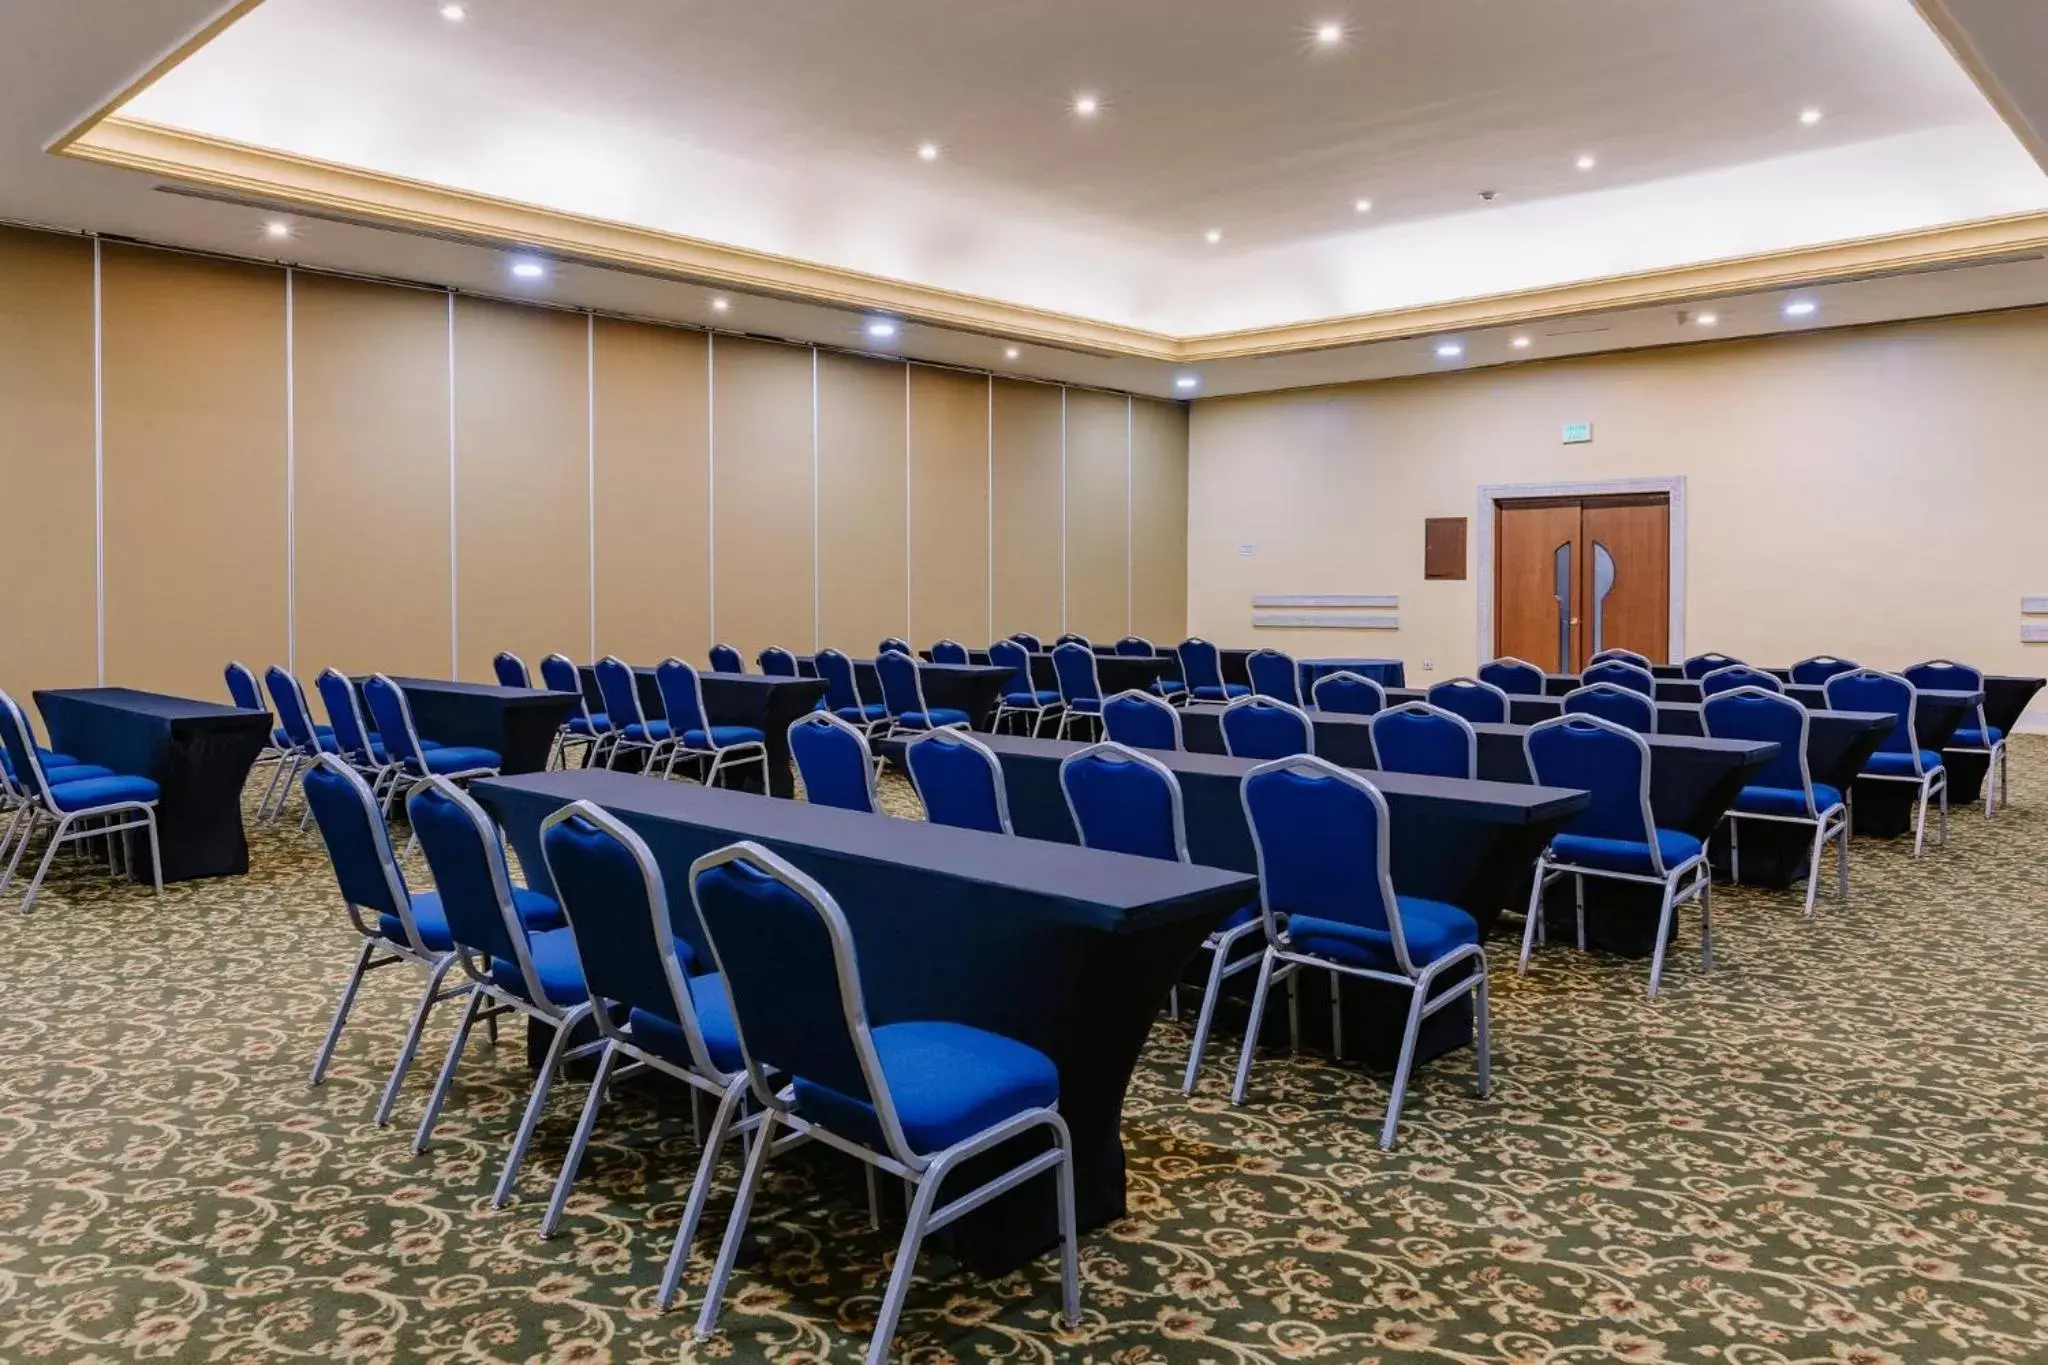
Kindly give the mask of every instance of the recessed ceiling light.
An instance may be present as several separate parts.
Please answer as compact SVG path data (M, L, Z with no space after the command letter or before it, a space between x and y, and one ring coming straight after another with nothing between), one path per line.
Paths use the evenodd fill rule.
M466 17L466 10L463 5L450 3L440 7L441 17L450 22L462 22Z
M1219 244L1223 238L1222 229L1214 228L1205 230L1204 239L1210 245Z
M511 266L511 272L514 276L525 279L541 278L545 273L545 267L540 262L530 259L516 260Z
M1073 103L1073 112L1078 116L1084 118L1093 118L1100 112L1099 96L1091 92L1082 92L1075 97Z
M1019 348L1015 346L1010 346L1005 348L1004 355L1005 359L1014 361L1019 358L1021 353Z
M1532 343L1531 338L1526 335L1518 335L1511 339L1511 346L1517 349L1527 349Z
M1784 315L1788 317L1804 317L1812 315L1817 310L1817 304L1811 300L1801 299L1796 299L1787 302L1783 308Z
M1711 312L1702 312L1694 316L1695 325L1706 326L1715 326L1718 322L1718 314Z
M264 230L267 236L273 239L284 239L291 235L290 225L282 221L272 221L265 224Z
M714 312L724 313L729 310L730 303L727 298L720 296L711 299L710 305Z
M1461 343L1453 341L1446 341L1438 344L1434 350L1438 358L1451 359L1462 356L1464 349Z
M1336 21L1325 21L1318 24L1314 31L1315 41L1322 46L1333 46L1342 42L1345 35L1344 25Z
M885 339L894 337L897 333L897 326L895 322L885 319L876 319L869 322L866 328L868 336L878 339Z
M939 158L940 148L935 142L924 142L917 147L917 154L920 159L926 162L934 162Z
M1359 198L1354 201L1354 212L1361 214L1370 212L1372 208L1372 201L1367 198Z
M1197 376L1191 375L1183 375L1176 378L1175 384L1177 389L1184 391L1192 390L1198 386L1199 381Z
M1815 107L1810 107L1801 111L1799 118L1801 124L1807 126L1813 126L1823 119L1823 111Z
M1594 168L1597 164L1596 158L1591 154L1581 154L1576 159L1575 164L1576 168L1582 171L1588 171Z

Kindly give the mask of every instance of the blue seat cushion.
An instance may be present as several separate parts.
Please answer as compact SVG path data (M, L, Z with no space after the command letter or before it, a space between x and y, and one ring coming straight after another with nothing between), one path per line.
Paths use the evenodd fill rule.
M52 766L46 762L43 766L45 780L53 787L61 783L68 783L115 776L112 770L96 765L81 764L74 760L65 766Z
M1340 921L1297 915L1288 917L1288 939L1293 948L1353 965L1379 969L1398 968L1389 932ZM1478 926L1469 913L1446 903L1418 897L1396 896L1410 962L1419 968L1459 947L1478 944Z
M655 741L666 741L670 736L670 725L666 719L657 719L639 723L630 723L625 728L624 735L627 740L640 742Z
M580 714L572 716L563 727L573 734L591 736L609 733L610 727L608 716L604 713L594 713L587 717Z
M1151 685L1151 690L1161 695L1174 695L1185 691L1185 684L1179 680L1162 678L1154 681Z
M1101 714L1102 698L1077 698L1067 703L1067 710L1075 714L1090 715L1097 715Z
M888 714L886 706L880 703L867 704L837 708L833 713L839 718L857 725L886 719Z
M322 749L327 752L339 752L334 743L334 731L330 726L315 725L315 733ZM292 742L288 733L281 726L272 731L272 743L278 747L292 747Z
M80 760L72 756L57 751L38 748L36 752L39 762L47 768L57 766L83 766ZM11 762L7 760L4 750L0 750L0 765L4 765L11 774L13 770Z
M61 812L75 812L122 803L143 802L156 802L160 796L158 784L145 777L112 774L51 783L51 800Z
M743 744L765 744L765 732L752 727L727 725L713 725L708 733L703 729L692 729L684 733L682 741L685 748L704 750L713 747L723 748Z
M1757 786L1744 787L1731 805L1734 810L1751 814L1805 817L1808 811L1804 793L1797 789ZM1825 812L1842 801L1840 790L1825 784L1813 783L1814 808L1815 812Z
M954 708L933 707L925 711L907 711L897 717L898 724L907 729L934 729L968 724L970 718L965 711Z
M1251 922L1260 915L1260 906L1256 901L1239 908L1231 913L1210 935L1211 940L1239 928Z
M1999 727L1993 726L1984 727L1968 726L1957 729L1950 742L1950 747L1970 749L1983 749L1991 747L2003 741L2006 733Z
M411 900L414 917L425 946L436 953L450 951L454 945L440 896L435 892L413 893ZM514 907L530 932L545 932L563 928L567 921L557 902L545 894L515 885L513 889ZM385 913L379 916L378 926L380 934L395 942L405 942L402 924L395 914Z
M571 931L565 927L531 934L528 938L528 952L547 1002L559 1006L569 1006L583 1002L587 995ZM503 990L520 998L529 998L517 964L509 960L494 958L491 963L491 980Z
M1653 876L1649 845L1642 842L1561 833L1553 839L1550 850L1552 861L1605 870ZM1704 845L1698 838L1678 831L1657 829L1655 835L1666 871L1700 854Z
M1908 752L1888 752L1873 753L1865 765L1863 772L1868 775L1899 777L1914 777L1913 755ZM1920 765L1925 772L1939 769L1942 765L1941 755L1931 750L1920 750Z
M729 1074L741 1070L744 1063L727 993L721 975L707 974L690 977L687 983L702 1034L713 1065ZM652 1011L635 1008L629 1014L629 1030L639 1043L653 1053L686 1066L693 1064L680 1024ZM677 940L679 959L688 951L687 945Z
M1060 694L1055 691L1032 691L1005 692L1002 699L1008 706L1030 708L1045 707L1060 704Z
M423 747L422 756L426 769L432 774L446 774L488 769L495 770L500 767L501 758L498 752L479 747L461 746L442 746L429 750Z
M1000 1035L952 1022L901 1022L872 1029L875 1052L910 1147L920 1154L934 1153L1025 1110L1054 1104L1060 1091L1054 1063L1036 1049ZM847 1138L882 1148L882 1137L871 1105L799 1078L794 1082L798 1113Z
M1251 694L1249 686L1242 684L1228 683L1220 687L1207 685L1194 687L1191 695L1198 700L1223 700Z

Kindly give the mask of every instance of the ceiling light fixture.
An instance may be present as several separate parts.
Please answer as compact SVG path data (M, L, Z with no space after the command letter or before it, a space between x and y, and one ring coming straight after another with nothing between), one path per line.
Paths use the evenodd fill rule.
M1338 45L1343 41L1345 34L1344 26L1338 21L1325 21L1317 25L1314 31L1315 40L1319 45L1327 47Z
M897 325L892 321L885 319L870 320L867 325L866 330L869 337L879 339L886 339L894 337L897 333Z
M1577 169L1581 171L1588 171L1594 168L1597 164L1596 158L1591 154L1581 154L1576 159L1575 164Z
M1361 214L1370 212L1372 208L1372 201L1367 198L1359 198L1354 201L1354 212Z
M1223 234L1220 228L1210 228L1205 231L1204 240L1210 245L1217 245L1223 240Z
M1713 312L1703 312L1696 315L1693 320L1696 325L1710 327L1718 324L1718 315Z
M1094 118L1100 110L1099 96L1091 92L1082 92L1075 97L1073 103L1073 113L1082 118Z
M1013 346L1007 346L1004 352L1004 359L1013 361L1018 359L1021 353L1019 347Z
M1447 341L1438 344L1435 349L1435 353L1439 358L1448 359L1454 359L1462 356L1464 349L1461 343L1451 341Z
M1801 111L1799 118L1800 123L1805 126L1813 126L1823 119L1823 111L1816 107L1810 107Z
M1787 302L1782 309L1784 316L1791 318L1800 318L1812 315L1817 309L1817 304L1811 300L1801 299L1796 299Z
M272 221L265 224L264 230L267 236L273 239L281 239L288 238L291 234L290 225L282 221Z
M1527 349L1532 343L1531 338L1526 335L1518 335L1511 339L1511 346L1516 349Z
M440 7L440 14L447 22L458 23L466 19L466 10L463 5L450 3Z
M713 311L720 313L729 311L730 303L728 299L722 296L711 298L710 305Z
M530 259L522 259L514 262L511 266L511 273L516 277L524 279L534 279L542 277L545 273L545 267L538 261Z
M1176 388L1183 391L1194 390L1198 385L1199 381L1197 376L1191 375L1183 375L1176 378Z
M917 149L917 154L920 159L926 162L935 162L940 156L940 147L935 143L927 141L920 144Z

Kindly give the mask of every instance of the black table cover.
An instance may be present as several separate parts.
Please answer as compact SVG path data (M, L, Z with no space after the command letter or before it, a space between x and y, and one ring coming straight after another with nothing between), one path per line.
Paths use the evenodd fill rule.
M1384 688L1405 686L1405 668L1402 660L1379 658L1316 658L1299 660L1300 684L1304 700L1309 698L1314 682L1328 674L1345 671L1355 673L1378 683Z
M748 726L763 731L768 753L767 791L774 796L789 798L795 793L788 746L788 726L814 709L826 694L826 682L814 676L793 678L756 674L728 674L698 670L703 702L710 724ZM648 720L667 718L653 667L635 667L634 672L642 710ZM578 667L587 705L594 714L606 710L593 667ZM755 790L758 783L756 764L731 768L730 782L741 790Z
M2032 698L2048 681L2041 678L2004 675L1985 675L1983 708L1986 723L2010 737ZM1984 750L1946 748L1943 760L1949 773L1951 805L1966 806L1980 801L1990 758Z
M537 842L540 820L570 800L589 798L621 817L647 841L660 865L676 929L709 962L708 948L691 906L687 872L692 859L738 839L751 839L788 858L835 895L854 933L870 1021L947 1020L987 1029L1032 1045L1052 1059L1060 1075L1060 1107L1073 1137L1077 1213L1083 1229L1100 1227L1125 1213L1125 1167L1119 1120L1129 1080L1161 1001L1213 926L1256 896L1255 880L1243 874L1087 850L601 771L571 771L479 782L473 790L505 827L533 886L551 890ZM1049 1177L991 1202L946 1230L954 1252L982 1274L999 1274L1026 1263L1057 1240ZM959 1189L987 1176L986 1162L958 1174Z
M147 777L161 788L157 817L163 878L168 882L247 873L249 860L240 803L252 764L269 741L273 723L270 713L123 688L37 690L34 697L54 749L120 774ZM145 831L129 832L129 864L138 881L152 878Z
M419 736L447 745L487 748L500 754L502 772L510 775L545 770L556 732L574 710L573 697L546 689L513 688L462 681L395 676L390 679L405 693ZM357 678L358 687L367 679Z

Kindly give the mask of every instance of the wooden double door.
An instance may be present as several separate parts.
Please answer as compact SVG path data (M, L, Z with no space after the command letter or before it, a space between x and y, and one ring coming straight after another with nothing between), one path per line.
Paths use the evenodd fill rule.
M1529 499L1495 503L1494 655L1517 657L1555 672L1579 672L1600 649L1625 648L1664 662L1669 640L1669 499L1665 493Z

